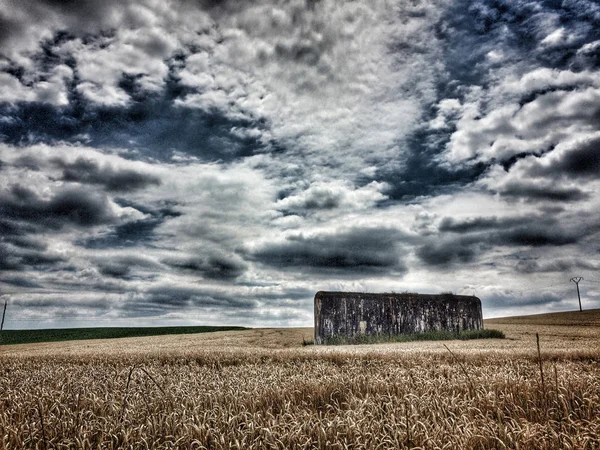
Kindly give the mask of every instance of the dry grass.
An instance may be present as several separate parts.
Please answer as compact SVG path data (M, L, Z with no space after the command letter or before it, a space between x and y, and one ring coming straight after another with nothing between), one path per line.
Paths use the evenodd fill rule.
M168 449L207 448L366 448L486 449L503 448L544 449L600 449L600 334L596 327L520 323L493 323L508 334L505 340L445 341L452 354L441 343L423 342L337 347L301 347L302 340L311 338L312 329L269 329L199 335L29 345L0 348L0 448ZM535 336L539 331L545 384L541 384Z
M485 320L486 325L505 324L545 325L550 326L575 326L579 327L586 326L591 326L596 327L600 326L600 309L591 309L593 310L563 312L521 316L490 319Z

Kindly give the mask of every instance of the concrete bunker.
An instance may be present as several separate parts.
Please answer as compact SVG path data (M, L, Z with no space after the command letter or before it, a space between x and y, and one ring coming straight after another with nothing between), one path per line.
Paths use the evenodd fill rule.
M358 335L394 335L436 331L449 331L454 332L483 329L483 319L480 299L474 296L443 294L436 295L409 293L378 293L332 292L319 291L314 297L314 344L326 344L328 340L335 336L352 338Z

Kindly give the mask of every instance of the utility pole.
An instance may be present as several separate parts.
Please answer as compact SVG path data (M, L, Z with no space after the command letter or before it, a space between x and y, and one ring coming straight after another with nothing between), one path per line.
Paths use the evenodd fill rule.
M575 283L577 288L577 292L578 296L579 304L580 311L582 311L581 301L579 287L579 282L583 280L583 277L574 277L570 279L570 281Z
M0 324L0 333L3 329L4 321L5 320L5 316L7 305L7 299L5 299L5 301L3 311L2 320Z

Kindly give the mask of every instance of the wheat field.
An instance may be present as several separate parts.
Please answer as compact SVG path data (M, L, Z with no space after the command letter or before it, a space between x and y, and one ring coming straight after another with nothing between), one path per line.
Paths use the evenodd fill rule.
M573 316L488 320L485 326L505 331L507 340L420 342L331 347L302 346L302 341L312 338L312 329L262 329L189 335L0 346L0 449L293 449L297 448L356 449L418 448L423 449L600 449L600 310ZM535 332L540 335L541 359L537 355Z

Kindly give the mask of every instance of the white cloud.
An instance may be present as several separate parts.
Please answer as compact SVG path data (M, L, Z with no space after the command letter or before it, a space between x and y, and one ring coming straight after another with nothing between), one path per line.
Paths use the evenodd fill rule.
M555 268L598 269L595 233L600 187L589 168L579 175L571 157L579 148L589 151L597 138L600 76L594 64L598 41L585 43L588 25L565 23L557 12L536 2L506 6L507 14L479 5L455 18L448 2L315 2L309 9L304 2L224 2L204 10L195 2L79 2L68 7L27 0L8 0L5 16L15 25L3 44L0 101L68 105L70 82L86 101L84 115L99 105L122 106L125 114L145 105L143 100L134 102L123 82L127 77L140 97L159 98L167 84L177 106L200 109L218 120L229 138L261 143L232 162L204 163L201 143L193 157L175 144L172 157L142 148L92 148L99 142L107 146L122 129L119 121L93 122L107 134L96 135L84 125L64 140L87 140L89 146L53 142L30 146L17 130L18 115L2 117L16 146L0 146L0 189L4 194L18 183L46 203L69 187L96 194L105 201L110 219L82 229L80 217L73 226L54 225L44 231L45 250L26 254L25 246L44 248L38 241L15 238L9 249L32 268L21 272L41 286L28 291L5 283L32 316L42 293L48 303L60 302L81 313L105 304L106 317L152 314L184 320L198 310L205 321L251 324L309 324L312 293L319 289L475 292L493 314L570 306L556 299L556 291L535 298L520 291L556 278ZM582 241L553 239L562 247L515 245L500 245L478 230L476 244L441 226L443 220L492 223L527 216L554 219ZM274 260L286 263L293 240L307 266L317 257L321 264L351 265L353 259L383 269L357 276L278 268ZM422 184L426 191L408 204L393 198L394 188L405 183ZM418 251L428 244L430 261L450 251L449 261L462 261L455 268L427 267ZM125 190L101 178L125 175L134 177ZM461 179L460 170L476 161L486 170ZM252 250L270 249L271 265L253 258ZM375 250L369 259L361 260L364 241ZM378 248L377 229L391 241ZM32 130L31 140L44 138L44 128ZM140 129L162 125L158 122L140 122ZM49 260L62 270L40 269ZM415 130L426 137L414 145ZM505 17L529 17L523 24ZM66 115L68 129L78 118ZM25 211L18 226L34 213ZM532 40L519 42L525 30ZM55 35L65 29L71 37ZM421 124L422 114L433 119ZM385 172L387 183L376 178Z
M25 85L14 76L7 73L0 72L0 101L13 103L19 101L48 103L53 105L60 106L68 104L68 98L65 83L72 79L72 71L67 65L58 65L49 73L45 80L32 80L31 85Z
M81 80L77 87L91 102L108 105L124 105L129 101L129 96L123 89L119 88L119 84L124 74L135 77L141 88L149 92L161 90L164 85L164 78L168 72L168 67L164 60L174 51L177 46L175 40L168 36L161 35L158 29L139 29L135 30L121 30L113 39L108 39L99 46L95 43L85 45L81 40L68 42L60 51L64 54L69 54L76 60L78 72Z
M431 129L438 130L447 128L449 124L448 120L453 118L459 115L462 110L462 105L458 99L442 99L437 106L438 111L436 117L430 121L429 125Z
M301 211L320 210L329 210L339 208L358 210L372 207L378 202L385 200L388 197L383 193L389 187L384 183L372 182L358 189L349 182L330 181L324 182L317 182L311 184L309 188L297 194L289 196L277 202L276 207L282 210L297 210Z
M600 87L600 77L598 73L587 70L579 72L575 72L568 70L562 70L547 68L538 68L526 73L522 76L518 78L512 77L504 82L497 88L498 94L504 93L510 95L521 95L550 88L565 88L575 86L582 87L587 86Z
M486 56L490 63L495 64L495 63L499 63L503 61L505 57L504 52L501 50L490 50L486 55Z
M204 109L215 108L232 118L267 119L271 131L264 139L275 139L325 168L334 161L348 166L353 170L360 170L362 154L377 149L373 157L381 162L402 152L396 145L421 113L419 101L432 98L434 91L435 67L431 65L431 53L438 51L431 43L435 37L431 25L440 12L435 5L416 6L403 3L393 6L383 2L377 2L367 5L355 3L341 5L333 2L315 4L314 10L298 9L294 3L276 8L269 4L252 5L235 15L218 18L220 34L213 37L220 42L187 57L185 67L178 73L186 85L197 88L200 92L188 95L180 104ZM406 51L397 52L395 61L386 57L392 48L401 48L406 45ZM298 23L292 29L286 28L292 15ZM422 55L411 52L410 48L418 48Z
M465 108L466 111L456 124L457 129L453 134L448 145L446 157L451 161L456 162L463 160L489 161L496 158L503 160L520 153L541 153L565 139L588 133L594 129L595 112L600 106L600 88L584 86L574 91L561 90L544 93L522 106L516 102L511 102L495 108L486 113L481 111L479 102ZM583 75L574 77L564 76L555 78L553 85L558 86L568 80L593 80L594 84L598 84L598 77L593 78ZM532 77L522 83L532 89L535 84ZM515 90L515 84L511 82L506 91L524 90L522 86ZM541 80L538 86L548 85Z
M559 28L554 31L548 35L539 43L543 46L556 46L561 44L566 41L569 37L564 28Z

